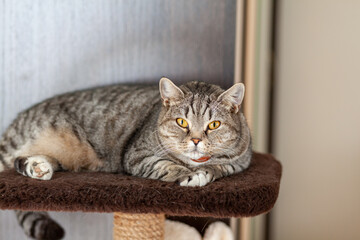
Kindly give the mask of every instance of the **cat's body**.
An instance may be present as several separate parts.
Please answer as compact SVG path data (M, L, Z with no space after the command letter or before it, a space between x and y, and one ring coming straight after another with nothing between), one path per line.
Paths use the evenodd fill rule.
M58 160L64 169L74 171L85 170L115 172L123 171L121 160L124 155L129 140L155 107L161 104L157 87L150 87L126 86L118 85L65 94L47 100L21 113L4 134L0 146L0 153L3 157L7 167L13 167L15 158L36 155L45 155Z
M226 92L217 86L199 82L191 82L178 88L169 79L161 79L160 90L155 86L131 86L117 85L65 94L47 100L21 113L4 134L0 144L0 170L15 167L18 172L37 179L50 180L54 172L61 169L71 171L97 171L126 173L137 176L176 182L183 186L202 186L216 179L241 171L249 166L251 155L251 146L250 133L243 115L239 110L244 92L243 85L235 85ZM20 215L19 220L26 231L26 222ZM40 239L41 232L32 234L28 234ZM30 228L36 228L29 223Z

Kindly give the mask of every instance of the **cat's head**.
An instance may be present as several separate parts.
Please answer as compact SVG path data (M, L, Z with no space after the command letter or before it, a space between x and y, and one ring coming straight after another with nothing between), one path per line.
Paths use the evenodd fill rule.
M158 121L158 135L161 143L166 152L180 159L186 163L194 166L206 163L218 163L217 160L220 156L232 156L238 153L236 150L241 144L241 128L244 127L240 122L245 120L239 110L244 96L245 89L243 83L238 83L225 91L218 86L201 82L190 82L182 86L178 87L167 78L162 78L159 82L163 108Z

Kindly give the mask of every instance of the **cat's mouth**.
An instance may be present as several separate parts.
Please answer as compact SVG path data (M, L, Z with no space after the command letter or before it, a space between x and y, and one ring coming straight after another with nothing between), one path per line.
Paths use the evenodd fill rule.
M209 156L205 153L198 151L194 150L196 151L191 152L190 156L189 156L191 160L197 163L203 163L207 161L212 157L210 156Z
M212 157L208 156L203 156L205 157L201 157L197 159L193 159L191 158L192 161L199 163L203 163L207 161Z

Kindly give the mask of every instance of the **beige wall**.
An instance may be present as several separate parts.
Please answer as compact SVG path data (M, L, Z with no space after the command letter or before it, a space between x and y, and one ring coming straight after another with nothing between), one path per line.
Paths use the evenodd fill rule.
M272 239L280 240L313 239L360 239L360 26L360 1L318 0L282 0L280 4L278 38L278 83L276 91L275 154L282 161L284 172L278 201L273 216L274 220Z

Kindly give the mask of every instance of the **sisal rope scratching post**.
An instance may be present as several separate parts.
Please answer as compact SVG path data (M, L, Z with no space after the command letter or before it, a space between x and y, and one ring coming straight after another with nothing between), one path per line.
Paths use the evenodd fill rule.
M164 240L164 232L165 214L130 214L118 212L114 212L114 217L113 240L140 240L144 239L159 240Z

